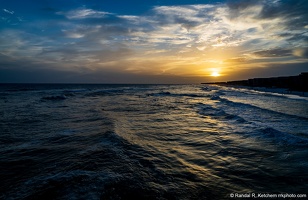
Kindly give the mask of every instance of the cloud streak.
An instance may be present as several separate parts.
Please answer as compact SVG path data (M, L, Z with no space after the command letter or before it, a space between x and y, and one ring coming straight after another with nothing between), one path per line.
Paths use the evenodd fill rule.
M10 11L6 9L3 9L3 11L9 14L13 15L14 13L14 11Z
M62 15L63 15L69 19L78 19L95 18L103 18L107 15L112 14L108 12L97 11L92 9L87 9L83 8L81 9L73 10L66 12L57 12L57 14Z

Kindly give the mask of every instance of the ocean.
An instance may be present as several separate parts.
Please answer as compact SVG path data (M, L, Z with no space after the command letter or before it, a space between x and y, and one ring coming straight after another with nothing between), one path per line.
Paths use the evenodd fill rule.
M1 84L0 89L0 199L16 200L23 199L87 199L91 200L106 199L161 199L176 199L180 200L195 199L234 199L242 194L284 194L307 195L308 179L308 97L257 91L244 88L238 88L208 85L129 85L71 84Z

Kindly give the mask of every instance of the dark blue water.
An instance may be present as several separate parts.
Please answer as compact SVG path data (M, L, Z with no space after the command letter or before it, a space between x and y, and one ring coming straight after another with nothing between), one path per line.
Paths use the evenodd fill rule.
M228 199L231 193L284 193L307 194L308 184L308 99L270 93L260 93L248 90L214 86L187 85L49 85L0 85L0 199L7 199L224 199Z

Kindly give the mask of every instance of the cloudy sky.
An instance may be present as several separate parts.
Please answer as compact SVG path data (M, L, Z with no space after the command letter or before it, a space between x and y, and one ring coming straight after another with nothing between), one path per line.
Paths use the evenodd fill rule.
M296 75L308 69L308 0L302 0L155 0L151 1L137 0L26 0L0 0L0 82L103 83L198 83L202 82L245 79L255 77L262 77Z

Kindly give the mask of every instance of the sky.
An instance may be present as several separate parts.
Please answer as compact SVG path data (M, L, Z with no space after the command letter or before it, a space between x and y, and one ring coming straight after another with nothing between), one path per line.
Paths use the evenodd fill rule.
M308 70L308 0L158 0L147 1L141 0L22 0L0 0L0 83L140 83L144 84L167 83L194 83L249 79L247 78L297 75Z

